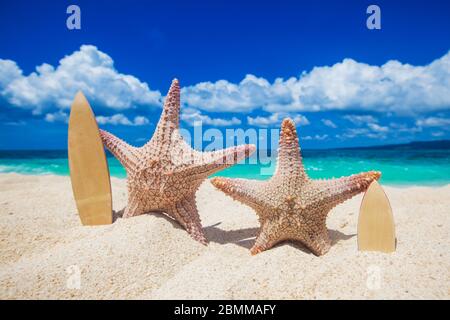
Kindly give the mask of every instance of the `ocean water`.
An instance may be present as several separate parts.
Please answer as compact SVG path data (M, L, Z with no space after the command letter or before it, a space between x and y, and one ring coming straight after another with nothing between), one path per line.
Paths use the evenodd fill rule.
M306 170L311 178L332 178L370 170L377 170L382 172L381 182L390 185L444 185L450 183L450 147L447 145L441 148L393 147L361 149L302 150L302 153ZM0 173L11 172L35 175L50 174L69 175L67 156L67 151L58 150L56 151L0 151ZM254 164L242 163L231 167L216 174L220 176L256 179L269 179L275 168L275 161L269 162L269 157L260 157L258 161L254 158ZM112 176L122 178L126 176L125 170L115 158L108 154L108 162Z

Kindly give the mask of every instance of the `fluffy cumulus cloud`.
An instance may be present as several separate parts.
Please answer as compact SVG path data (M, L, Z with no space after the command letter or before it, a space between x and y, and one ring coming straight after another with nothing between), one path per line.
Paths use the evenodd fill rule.
M184 87L182 91L183 102L188 105L212 112L223 111L245 113L260 108L267 109L268 107L279 103L288 104L292 103L292 94L282 79L278 79L272 84L264 78L259 78L253 75L247 75L240 83L236 84L224 80L220 80L214 83L210 82L205 82L199 83L193 86Z
M60 111L49 113L47 113L44 118L45 121L50 122L68 122L69 120L69 115L63 111L59 110Z
M330 66L319 66L287 79L278 78L272 81L248 73L238 84L225 80L213 82L203 82L182 88L182 120L190 126L200 121L203 125L220 126L240 125L245 118L249 125L261 127L278 126L284 117L290 116L299 125L306 125L310 123L305 114L313 120L312 112L327 111L317 117L319 125L339 130L338 135L343 138L360 136L383 137L394 132L408 132L413 134L427 128L439 135L450 126L450 118L444 116L450 109L450 51L443 56L426 65L416 66L392 60L380 66L371 65L347 59ZM159 91L151 89L145 82L131 75L121 73L116 69L112 58L94 46L84 44L80 49L64 57L55 66L45 63L37 66L35 71L25 75L15 61L0 59L0 100L10 107L25 110L49 122L67 122L70 104L76 92L81 89L96 108L100 108L97 119L100 124L137 126L149 123L142 108L150 106L161 106L163 98ZM415 126L383 124L381 113L416 117ZM329 138L322 135L311 135L310 140L323 140ZM324 119L333 113L347 115L330 119ZM12 123L18 119L4 118ZM228 112L234 112L229 116L222 116Z
M309 125L310 123L308 119L304 116L299 114L295 114L281 113L276 112L265 116L258 116L254 117L248 116L247 121L249 125L264 127L276 126L280 124L282 120L286 117L290 117L297 125Z
M46 122L66 122L67 124L69 117L67 113L60 110L59 111L51 113L47 113L44 118Z
M218 117L214 118L203 114L198 110L192 108L188 108L183 111L181 115L181 119L187 123L188 125L193 126L199 124L203 125L220 126L228 126L239 125L241 124L241 120L235 117L229 119L219 118Z
M381 66L376 66L358 62L352 59L346 59L331 66L318 66L308 72L304 72L298 77L293 77L286 80L279 78L272 83L265 79L248 74L240 83L232 83L225 80L214 82L203 82L183 89L185 104L210 111L248 112L259 108L271 112L341 110L361 110L379 112L393 112L398 114L419 113L446 109L450 108L450 52L424 66L415 66L394 60L389 61Z
M13 106L32 110L33 114L42 114L45 110L54 109L64 110L69 108L75 94L78 90L82 91L98 105L108 108L119 110L131 108L137 105L161 105L161 95L159 91L150 90L149 86L132 75L122 74L115 69L112 58L91 45L82 45L79 50L61 59L56 67L45 63L36 67L36 71L28 75L24 75L22 71L14 61L0 59L0 95ZM52 119L50 115L46 118Z
M14 61L10 60L8 60L0 59L0 89L3 90L13 81L21 77L22 77L22 72Z
M104 125L106 124L113 125L138 126L147 124L150 122L149 121L146 117L142 116L137 116L132 120L131 120L121 113L110 116L97 116L96 119L99 124Z

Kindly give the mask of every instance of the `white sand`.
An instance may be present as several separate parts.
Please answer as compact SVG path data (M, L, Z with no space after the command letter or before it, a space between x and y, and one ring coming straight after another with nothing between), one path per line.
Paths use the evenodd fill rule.
M356 227L361 194L334 209L327 221L334 244L329 253L321 257L314 256L300 245L285 243L256 256L251 256L249 251L258 227L256 216L251 210L214 189L209 182L203 184L197 195L198 206L210 245L205 247L191 239L185 231L160 214L146 215L128 219L118 219L113 225L94 227L81 227L72 196L69 178L53 176L27 176L12 174L0 174L0 299L35 298L95 298L104 299L127 298L164 299L168 298L189 299L248 299L383 298L413 298L450 299L450 185L438 188L424 187L395 188L385 187L394 211L397 228L398 246L394 254L362 253L357 251ZM125 206L126 200L125 180L113 179L114 209L119 210ZM77 271L80 270L80 289L76 288Z

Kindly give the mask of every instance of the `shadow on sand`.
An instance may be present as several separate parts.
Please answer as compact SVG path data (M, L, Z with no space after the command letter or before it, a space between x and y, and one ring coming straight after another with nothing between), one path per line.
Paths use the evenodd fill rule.
M214 242L220 244L225 244L232 243L247 249L250 249L254 243L260 227L239 229L235 230L224 230L218 227L222 223L219 222L210 226L204 227L206 237L210 242ZM348 235L336 230L328 230L329 235L333 246L339 242L348 240L357 235L355 234ZM282 245L288 245L304 252L308 254L312 254L310 250L298 242L284 241L276 245L275 247ZM157 217L162 218L170 222L173 227L179 229L183 229L179 223L170 217L163 213L155 212L147 213ZM122 218L125 208L118 211L113 211L113 224L118 218Z
M204 228L206 236L209 241L214 242L221 244L233 243L234 244L249 249L253 246L256 236L258 233L259 228L248 228L235 230L231 230L227 231L217 227L220 223L220 222L213 225ZM346 241L357 235L355 234L348 235L336 230L328 230L332 245L334 245L341 241ZM282 241L274 247L281 245L288 245L309 254L312 252L300 243L298 242L286 241Z

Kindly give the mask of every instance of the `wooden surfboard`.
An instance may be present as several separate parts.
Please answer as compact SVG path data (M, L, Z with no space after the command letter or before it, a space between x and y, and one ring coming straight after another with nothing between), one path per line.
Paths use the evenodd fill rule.
M395 226L391 207L388 199L382 188L378 182L375 181L371 183L364 196L361 204L358 223L358 249L361 251L379 251L387 253L394 252L396 247Z
M112 223L112 200L110 179L108 167L104 149L99 132L98 126L91 108L87 100L82 92L78 92L75 97L72 106L69 120L68 137L68 154L71 180L73 192L80 218L83 225L99 225Z

